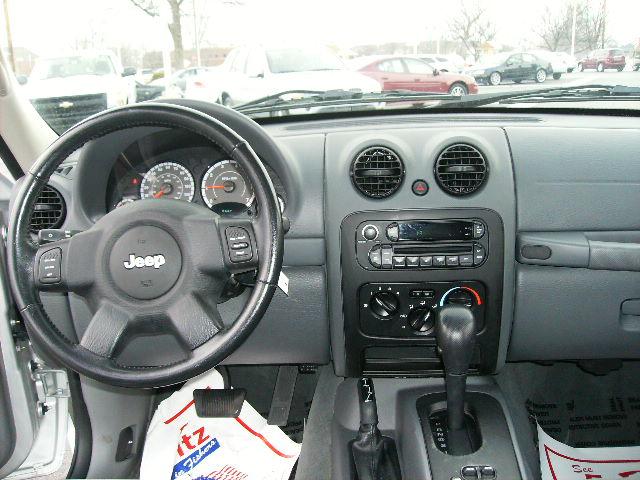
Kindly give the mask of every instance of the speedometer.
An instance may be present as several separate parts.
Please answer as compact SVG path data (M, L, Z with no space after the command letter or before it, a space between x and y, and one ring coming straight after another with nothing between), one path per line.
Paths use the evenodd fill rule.
M181 165L173 162L164 162L152 167L144 176L140 186L140 196L142 199L151 198L161 199L160 198L192 201L195 193L195 184L194 179L188 169Z
M206 172L202 181L201 191L203 199L210 208L217 210L227 205L232 209L234 204L240 204L248 207L252 204L254 197L253 189L250 183L246 180L240 167L236 161L232 160L223 160L210 167Z

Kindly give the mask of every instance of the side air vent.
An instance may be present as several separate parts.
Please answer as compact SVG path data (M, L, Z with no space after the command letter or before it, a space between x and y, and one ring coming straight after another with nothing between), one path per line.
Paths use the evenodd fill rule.
M436 180L442 189L446 192L452 195L459 196L468 195L478 190L482 185L486 179L488 171L486 161L483 155L479 150L472 146L467 144L454 144L443 150L437 159L434 170Z
M66 212L65 203L60 193L55 189L47 185L42 190L36 201L30 220L30 228L32 232L37 233L42 229L57 228L61 226L64 221Z
M350 172L353 183L360 192L366 196L372 198L384 198L390 196L398 189L402 182L404 177L404 166L402 161L396 153L388 148L379 146L367 148L358 154L353 161Z

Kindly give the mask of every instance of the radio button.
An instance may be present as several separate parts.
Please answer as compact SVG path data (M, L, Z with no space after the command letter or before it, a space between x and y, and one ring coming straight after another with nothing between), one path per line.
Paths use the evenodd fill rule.
M478 265L484 262L486 254L485 255L485 250L483 246L479 244L474 244L474 265Z
M457 256L447 256L446 259L446 265L450 267L455 267L459 266L459 257Z
M431 256L421 256L419 262L420 267L428 267L432 266L432 261L433 257Z
M362 233L363 237L367 240L372 241L370 240L375 240L378 236L379 232L376 226L369 224L363 228Z
M397 223L392 223L387 227L386 234L389 240L393 242L394 242L398 241L399 237L399 228Z
M382 254L381 249L379 246L375 246L370 250L369 255L369 261L371 265L379 269L382 265Z
M406 264L406 261L404 256L394 256L393 259L393 267L396 268L404 268Z
M460 255L459 258L459 262L460 266L473 266L473 255L469 254L470 255Z
M381 260L382 268L392 268L393 264L393 251L391 247L387 246L381 248Z
M415 256L410 256L406 257L406 266L411 268L420 266L419 265L419 257Z
M444 256L434 256L433 259L433 266L439 267L440 266L445 266L446 264L446 257Z
M475 239L478 239L483 237L485 233L485 227L483 223L479 222L474 222L474 233L473 235Z

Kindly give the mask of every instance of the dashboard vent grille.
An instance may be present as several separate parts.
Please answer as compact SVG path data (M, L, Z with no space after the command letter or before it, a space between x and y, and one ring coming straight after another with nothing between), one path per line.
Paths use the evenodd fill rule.
M47 185L43 188L36 201L30 220L30 228L32 232L37 233L42 229L57 228L64 222L66 212L65 203L60 193L55 189Z
M479 150L472 146L467 144L454 144L444 149L437 159L435 166L435 176L438 183L444 191L452 195L459 196L468 195L478 190L482 185L486 179L488 171L486 161L483 155Z
M378 146L373 147L369 147L358 154L353 161L351 168L351 177L354 184L358 190L366 196L372 198L384 198L393 194L400 186L404 178L404 166L402 161L396 153L389 148Z

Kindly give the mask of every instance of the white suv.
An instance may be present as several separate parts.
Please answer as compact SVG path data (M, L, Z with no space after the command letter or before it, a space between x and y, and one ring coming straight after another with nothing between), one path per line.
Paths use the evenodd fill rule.
M359 73L348 70L340 58L325 47L238 47L231 51L220 68L205 77L198 78L198 82L201 87L206 86L206 95L210 101L218 101L228 106L234 106L266 96L290 90L303 90L324 91L340 89L348 90L355 89L367 93L381 91L380 85L374 80ZM191 90L187 87L186 97L191 97ZM200 92L196 97L203 98L205 92Z

